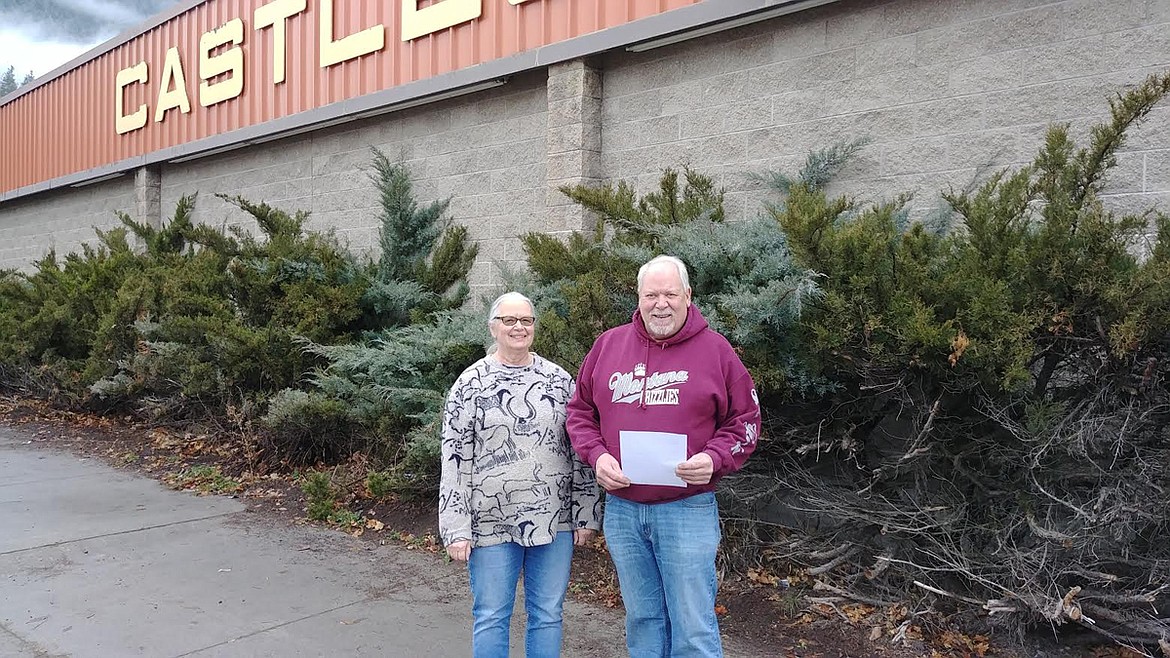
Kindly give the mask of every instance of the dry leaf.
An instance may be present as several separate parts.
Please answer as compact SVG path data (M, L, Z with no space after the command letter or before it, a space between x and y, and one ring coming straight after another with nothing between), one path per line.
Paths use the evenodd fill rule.
M952 351L948 359L951 366L954 367L962 356L965 351L970 344L970 341L964 332L960 330L951 345Z
M752 581L763 585L774 586L778 583L780 579L766 570L767 569L750 569L748 572L748 578Z
M852 623L858 623L867 618L875 612L875 607L863 604L851 604L843 607L843 612Z

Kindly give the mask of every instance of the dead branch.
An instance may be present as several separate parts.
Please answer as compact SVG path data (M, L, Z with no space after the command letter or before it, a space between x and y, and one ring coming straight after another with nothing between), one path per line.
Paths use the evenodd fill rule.
M912 584L935 594L981 606L987 605L984 601L980 601L972 598L956 594L928 585L916 580Z
M896 601L885 600L868 597L850 592L840 588L831 585L821 580L815 580L813 589L819 591L828 591L850 600L871 605L884 607L893 605L897 603Z
M817 567L810 568L806 569L806 573L811 576L817 576L829 572L847 562L853 555L857 553L859 549L855 548L851 548L828 562Z

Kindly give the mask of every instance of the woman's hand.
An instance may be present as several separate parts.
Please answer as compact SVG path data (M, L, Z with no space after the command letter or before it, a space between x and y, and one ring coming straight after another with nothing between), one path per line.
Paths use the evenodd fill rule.
M446 547L447 554L452 560L464 562L468 561L471 550L471 544L469 540L460 540L452 543Z
M596 530L585 528L579 528L574 530L574 546L584 546L598 534Z

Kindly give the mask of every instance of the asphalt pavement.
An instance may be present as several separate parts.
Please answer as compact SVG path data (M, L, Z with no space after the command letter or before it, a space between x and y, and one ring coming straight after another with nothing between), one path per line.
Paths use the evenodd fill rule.
M112 468L98 460L31 446L32 437L18 428L0 425L0 657L106 657L367 656L404 657L470 655L470 602L465 568L394 545L378 546L325 528L293 526L246 510L240 500L171 490L151 478ZM570 601L566 603L564 656L606 658L625 655L621 612ZM513 629L513 656L523 656L520 605Z

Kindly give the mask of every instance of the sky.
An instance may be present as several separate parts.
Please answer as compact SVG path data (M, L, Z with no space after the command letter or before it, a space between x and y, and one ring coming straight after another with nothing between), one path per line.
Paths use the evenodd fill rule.
M134 27L181 0L0 0L0 72L14 65L18 81L30 71L36 76L44 75L129 28Z

